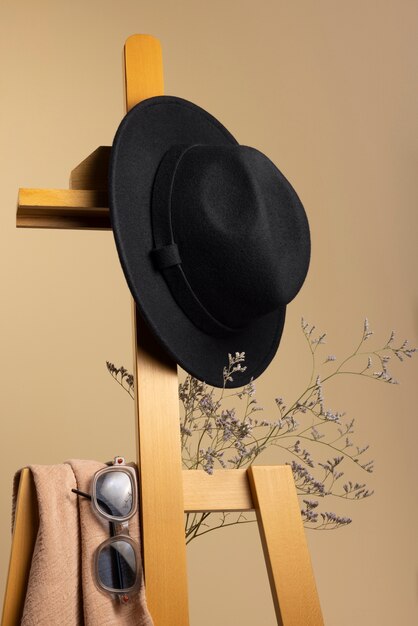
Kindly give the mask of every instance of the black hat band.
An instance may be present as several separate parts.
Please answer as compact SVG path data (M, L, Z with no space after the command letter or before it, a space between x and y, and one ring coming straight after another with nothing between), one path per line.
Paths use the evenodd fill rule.
M150 252L155 266L161 272L175 300L190 320L200 329L213 336L224 336L228 334L238 332L241 328L231 328L218 321L204 306L194 292L182 268L180 255L177 245L174 241L171 216L171 199L176 170L184 154L194 146L177 145L168 150L162 159L158 168L153 185L151 215L154 249Z

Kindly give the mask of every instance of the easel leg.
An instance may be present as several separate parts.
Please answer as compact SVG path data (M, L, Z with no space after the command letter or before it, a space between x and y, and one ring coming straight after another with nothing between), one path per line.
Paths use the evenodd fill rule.
M135 327L136 347L136 396L138 435L138 446L141 489L142 533L147 603L155 626L189 626L188 610L187 569L184 527L183 482L182 478L177 369L157 344L144 323L138 325L138 319Z
M20 623L23 611L27 585L31 564L33 551L39 526L38 507L34 483L32 473L28 468L24 468L21 472L16 505L14 528L7 583L4 600L2 620L2 626L15 626Z
M147 601L155 626L189 626L188 609L187 568L184 530L184 511L179 420L178 382L176 365L167 356L152 336L146 325L139 319L135 303L133 303L134 360L138 463L140 474L143 555ZM163 72L161 47L158 40L148 35L133 35L125 43L126 104L127 112L142 99L163 94Z
M268 572L277 619L278 626L323 626L323 621L299 507L292 473L289 466L254 466L247 470Z

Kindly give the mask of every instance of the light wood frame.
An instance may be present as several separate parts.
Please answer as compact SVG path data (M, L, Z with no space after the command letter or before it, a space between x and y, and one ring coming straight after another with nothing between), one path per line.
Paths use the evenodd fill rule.
M181 470L177 366L165 354L138 317L136 307L133 302L133 332L137 450L140 473L141 523L147 601L155 626L188 626L189 622L184 521L184 512L255 510L264 551L278 624L286 626L321 626L323 621L292 474L288 466L254 466L246 470L217 470L212 477L200 470ZM100 147L72 171L69 190L20 189L18 203L17 226L35 228L110 229L107 202L107 165L110 147ZM19 488L9 573L3 609L2 626L17 626L22 615L26 585L37 528L36 497L29 470L23 470ZM158 40L148 35L133 35L125 42L126 111L143 99L163 94L163 72L161 47Z

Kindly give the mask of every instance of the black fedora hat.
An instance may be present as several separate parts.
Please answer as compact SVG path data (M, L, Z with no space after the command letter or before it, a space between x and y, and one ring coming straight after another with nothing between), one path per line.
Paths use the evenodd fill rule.
M309 226L304 209L294 189L272 162L256 149L240 145L222 124L200 107L178 97L162 96L145 100L133 108L120 123L112 146L109 175L109 196L112 226L121 263L129 286L141 314L156 336L178 364L195 377L217 387L224 385L223 368L228 362L228 354L246 353L246 371L227 383L229 387L241 386L260 375L275 355L283 330L286 307L300 289L307 273L310 256Z

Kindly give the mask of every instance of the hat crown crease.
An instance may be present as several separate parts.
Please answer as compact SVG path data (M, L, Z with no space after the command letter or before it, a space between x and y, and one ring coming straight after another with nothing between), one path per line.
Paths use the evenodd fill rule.
M302 284L307 268L292 279L293 268L306 239L307 221L303 208L292 187L269 159L257 150L244 146L214 146L196 145L184 152L176 165L173 176L170 208L173 234L182 258L182 269L193 291L212 316L227 326L238 329L288 303L296 294ZM284 223L290 218L292 222L292 236L288 247L289 228L284 228ZM298 214L296 220L290 215L296 210Z

